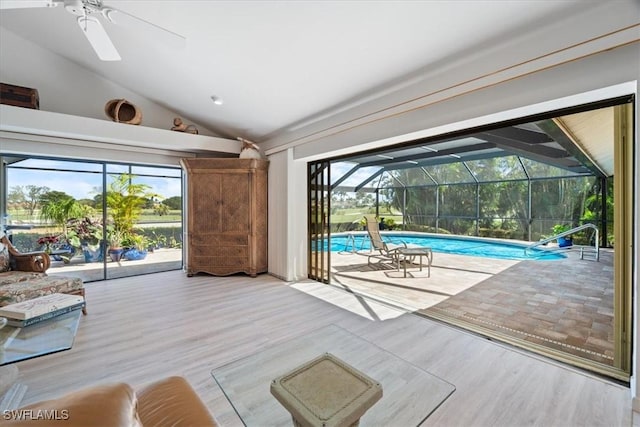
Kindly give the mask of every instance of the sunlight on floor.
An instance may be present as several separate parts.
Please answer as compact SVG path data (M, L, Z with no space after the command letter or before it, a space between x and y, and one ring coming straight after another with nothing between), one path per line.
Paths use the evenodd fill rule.
M407 269L406 279L402 269L397 270L381 263L368 263L366 254L332 253L332 283L361 295L369 296L375 300L388 302L390 305L400 307L410 311L426 309L442 302L448 298L463 292L520 262L515 260L488 259L460 255L439 253L435 254L430 277L424 268L421 272L416 264Z
M373 321L382 321L399 317L407 313L406 311L388 306L371 300L336 288L330 285L323 284L318 282L299 282L291 285L291 287L307 294L315 297L336 306Z

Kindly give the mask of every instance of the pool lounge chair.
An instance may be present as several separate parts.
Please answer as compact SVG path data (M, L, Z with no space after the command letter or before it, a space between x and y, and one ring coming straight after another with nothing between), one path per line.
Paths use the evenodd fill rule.
M401 244L397 244L385 242L380 234L379 225L374 216L370 215L365 215L364 217L366 224L366 228L371 242L372 254L368 256L368 264L371 264L371 258L377 259L379 263L386 260L391 261L395 268L399 268L400 255L397 250L400 248L406 248L407 246L404 242Z

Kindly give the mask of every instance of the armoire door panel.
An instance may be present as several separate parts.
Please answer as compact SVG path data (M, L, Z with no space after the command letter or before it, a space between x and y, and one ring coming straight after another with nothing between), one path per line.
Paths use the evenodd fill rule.
M224 190L220 212L222 220L220 231L224 233L229 232L242 232L247 233L250 229L250 197L251 193L250 184L250 175L246 173L228 173L221 176L221 185Z
M192 231L196 233L219 232L221 228L220 199L221 189L221 176L218 174L198 174L194 179L194 183L189 192L192 197L190 203L193 211L199 213L195 216L191 217L189 223L192 227Z

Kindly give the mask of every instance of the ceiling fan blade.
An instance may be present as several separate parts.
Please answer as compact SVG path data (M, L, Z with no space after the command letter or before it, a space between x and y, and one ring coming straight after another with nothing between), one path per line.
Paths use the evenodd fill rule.
M186 41L185 37L134 16L115 8L107 7L103 7L102 12L105 17L112 23L139 31L150 39L155 41L162 45L179 49L184 48Z
M54 7L58 4L52 0L0 0L0 10L5 9L14 9L33 8L50 7Z
M78 24L96 53L101 60L106 61L117 61L122 60L120 56L108 35L97 18L90 16L80 16L77 20Z

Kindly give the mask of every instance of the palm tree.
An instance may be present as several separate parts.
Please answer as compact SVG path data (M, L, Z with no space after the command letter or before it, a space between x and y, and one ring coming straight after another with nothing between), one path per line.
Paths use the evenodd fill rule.
M56 225L62 228L62 234L67 235L67 224L70 219L82 216L84 212L83 207L71 196L63 192L57 191L50 191L41 196L40 201L41 207L40 216L43 220L52 222Z
M149 191L151 187L145 184L133 182L134 175L128 174L122 174L118 175L114 175L106 193L106 203L109 214L113 221L113 229L126 237L130 237L133 233L134 226L139 218L148 199L159 196Z

